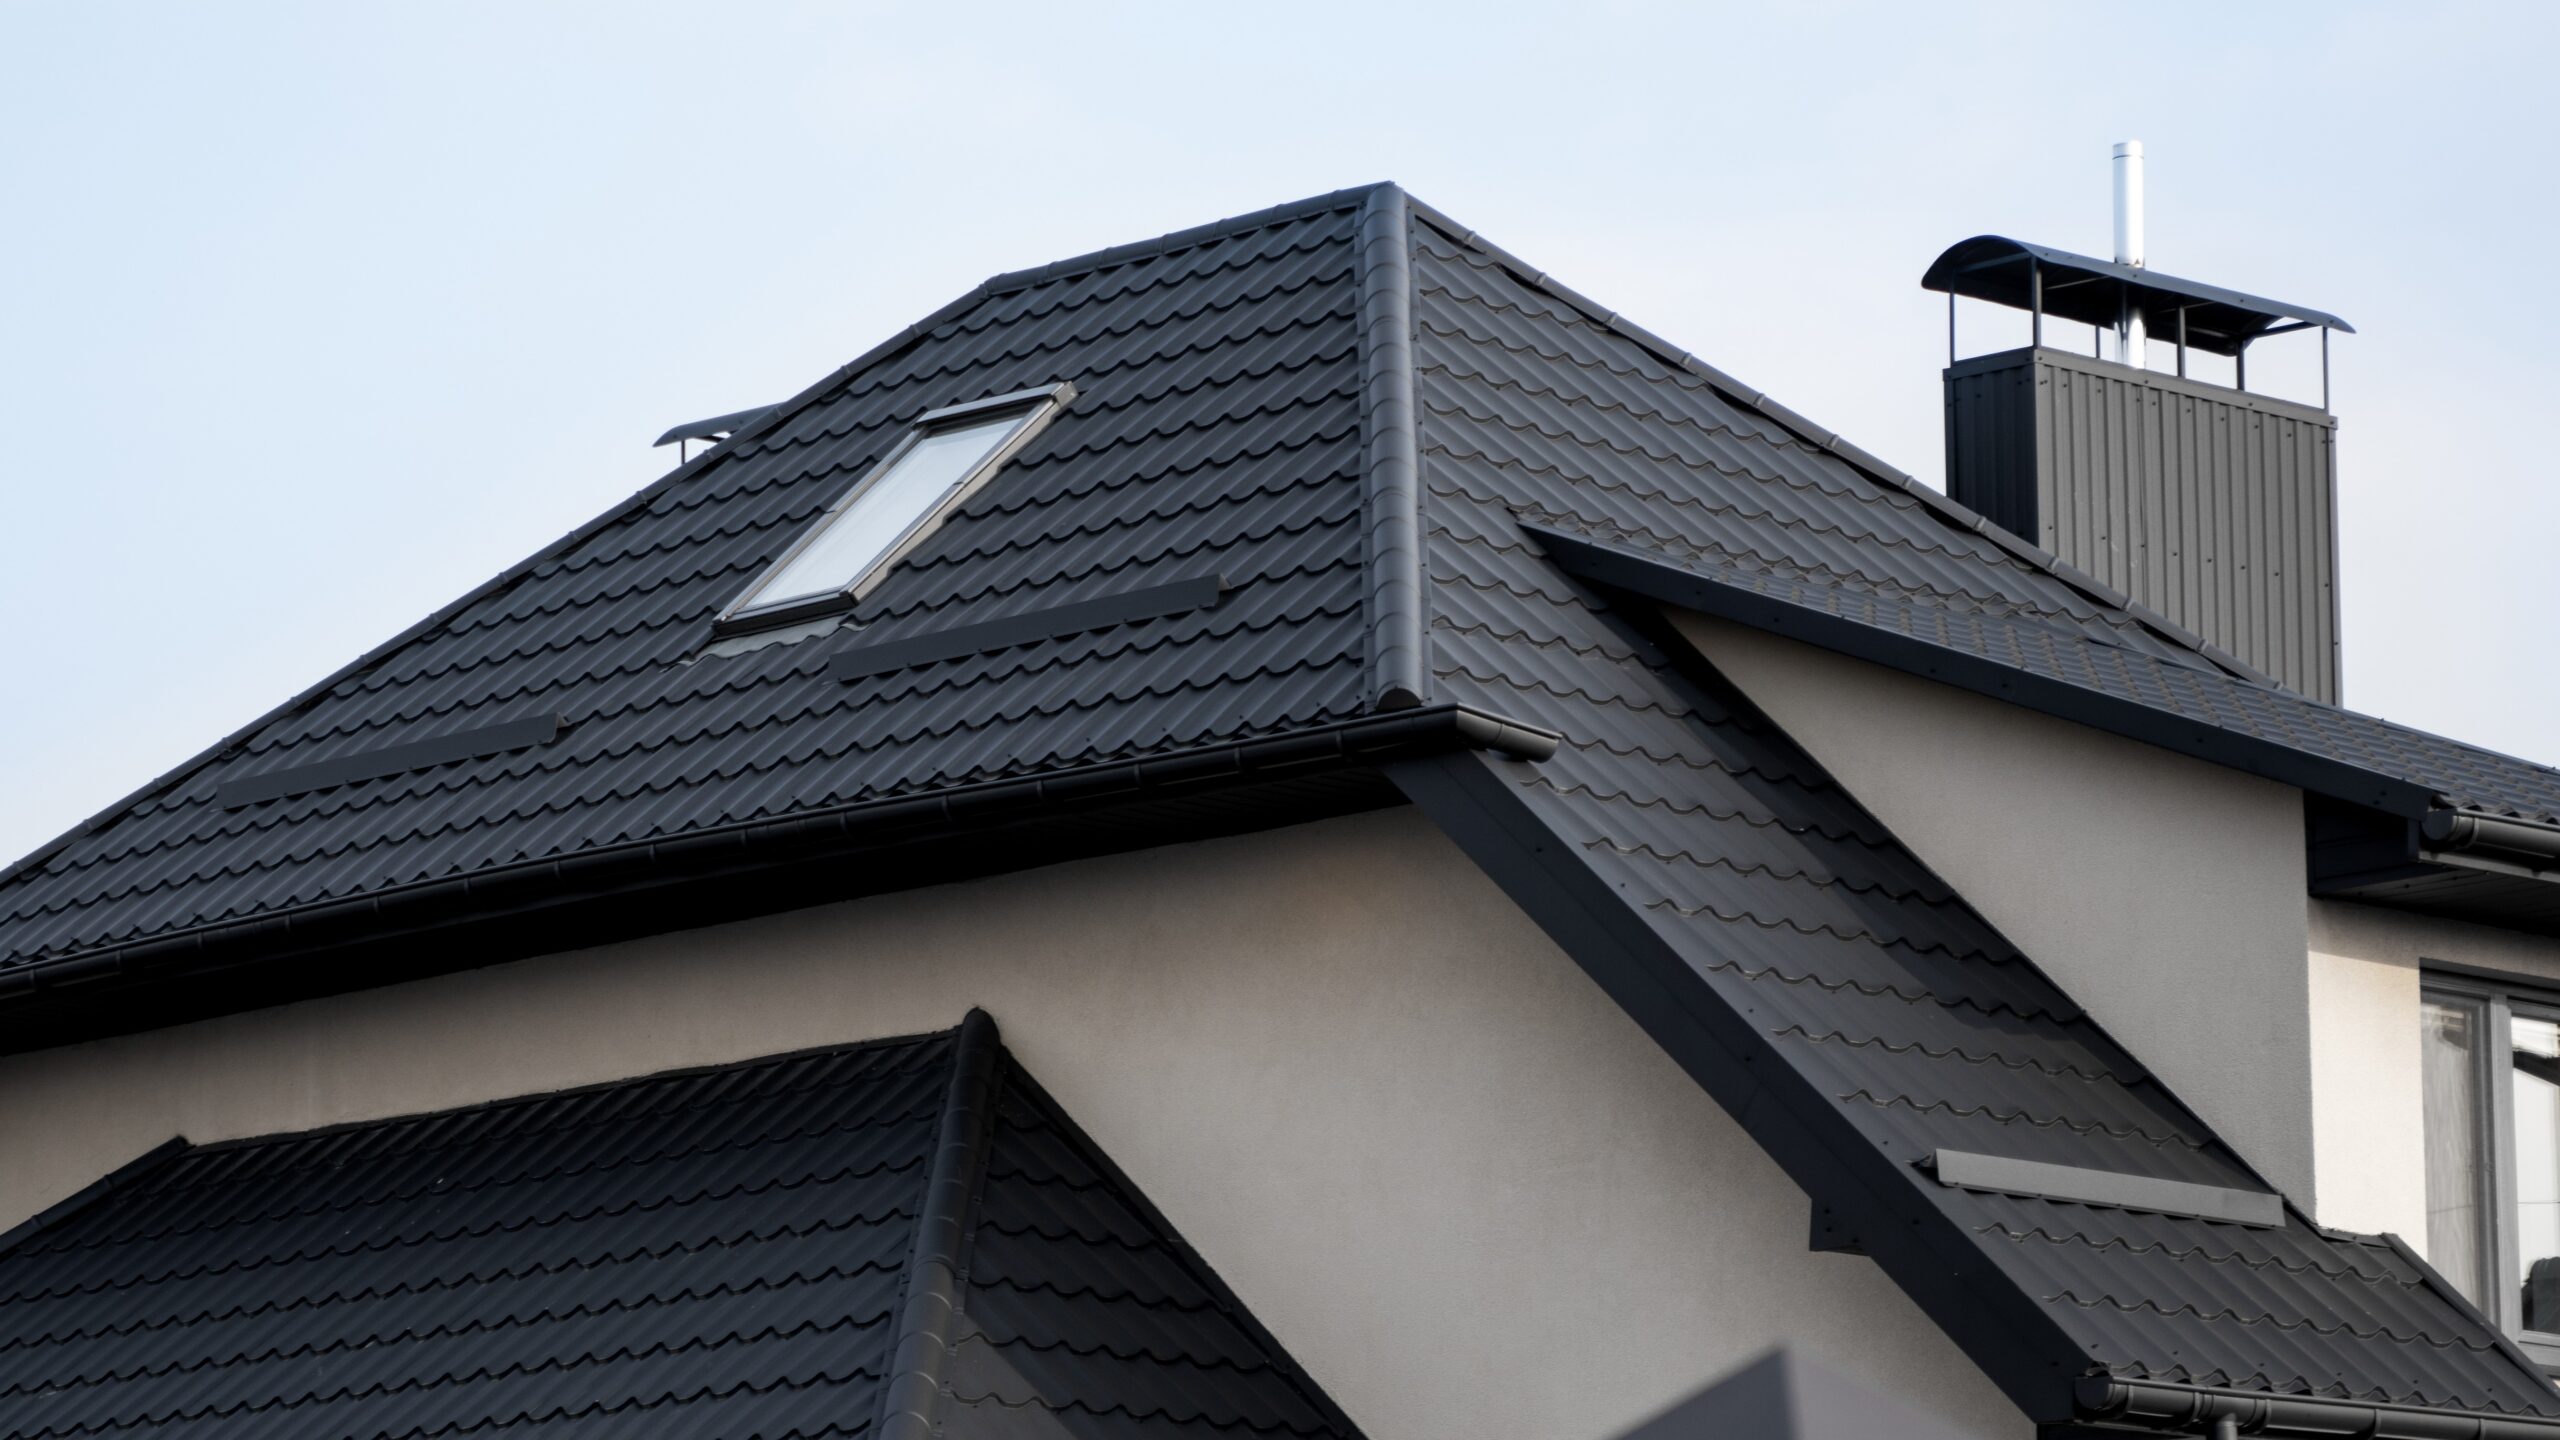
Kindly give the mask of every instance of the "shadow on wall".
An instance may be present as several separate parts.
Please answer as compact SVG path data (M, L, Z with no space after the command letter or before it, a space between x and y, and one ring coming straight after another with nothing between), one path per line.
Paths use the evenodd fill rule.
M1952 1431L1915 1416L1899 1403L1876 1395L1782 1348L1751 1362L1619 1438L1627 1440L1849 1440L1963 1440Z

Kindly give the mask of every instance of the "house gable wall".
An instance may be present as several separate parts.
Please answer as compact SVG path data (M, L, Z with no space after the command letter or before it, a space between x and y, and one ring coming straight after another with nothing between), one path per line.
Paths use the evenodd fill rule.
M1681 614L1674 619L1700 650L2259 1169L2329 1226L2400 1235L2424 1252L2426 1225L2418 1008L2422 965L2458 965L2560 986L2560 941L2306 895L2299 792L2266 781L1712 617Z
M1674 619L1693 644L1912 849L2274 1183L2307 1207L2317 1207L2302 824L2299 791L1726 621L1684 613Z
M1775 1343L1793 1344L1980 1440L2024 1440L2028 1428L1999 1392L1864 1258L1808 1252L1809 1204L1776 1166L1452 845L1414 811L1399 810L888 895L0 1060L0 1222L8 1224L176 1132L204 1141L429 1109L833 1042L948 1027L973 1003L995 1014L1014 1053L1125 1169L1374 1440L1512 1433L1602 1440Z

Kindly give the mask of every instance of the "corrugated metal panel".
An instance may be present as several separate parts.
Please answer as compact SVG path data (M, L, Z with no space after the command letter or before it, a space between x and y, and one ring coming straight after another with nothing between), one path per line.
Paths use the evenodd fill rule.
M2016 351L1962 362L1945 371L1948 475L1953 497L2308 696L2335 703L2339 694L2337 594L2334 567L2334 418L2306 407L2046 349Z

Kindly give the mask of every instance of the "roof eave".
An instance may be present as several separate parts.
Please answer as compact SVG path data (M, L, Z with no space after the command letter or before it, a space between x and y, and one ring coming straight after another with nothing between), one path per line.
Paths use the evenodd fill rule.
M1462 749L1533 759L1552 754L1560 738L1546 730L1460 705L1441 704L1164 753L865 801L498 867L51 956L0 971L0 1054L200 1017L193 1007L170 1015L131 1003L136 991L217 979L241 991L234 1008L300 996L262 994L246 975L288 959L301 964L460 933L523 935L532 946L438 945L470 955L333 985L373 984L626 936L557 934L545 918L603 902L636 915L641 898L706 885L746 894L739 877L782 874L828 857L891 850L922 865L931 848L1079 817L1131 814L1136 833L1091 834L1078 850L1035 839L1015 862L990 853L972 858L980 873L1192 838L1201 820L1161 821L1147 806L1231 795L1239 812L1219 825L1223 834L1314 818L1300 806L1260 810L1254 797L1276 786L1362 772L1399 758ZM847 896L840 881L816 897L757 906L741 897L696 915L690 907L654 928L679 928ZM884 870L880 889L954 879L947 867L905 879ZM91 1017L85 1028L59 1023L65 1009Z
M1552 527L1522 522L1562 570L1590 583L1792 639L2285 785L2383 818L2390 835L2367 845L2344 870L2315 853L2308 881L2311 894L2537 933L2560 933L2560 895L2560 828L2453 805L2431 788L2246 733L2206 724L2102 691L2001 664L1976 654L1776 598ZM2440 882L2465 873L2478 881L2449 900Z
M1940 644L1777 599L1629 551L1535 523L1523 523L1561 568L1582 579L1664 604L1732 621L2256 775L2318 794L2416 820L2441 807L2440 798L2426 787L2238 732L2208 726L2113 695L2019 669Z

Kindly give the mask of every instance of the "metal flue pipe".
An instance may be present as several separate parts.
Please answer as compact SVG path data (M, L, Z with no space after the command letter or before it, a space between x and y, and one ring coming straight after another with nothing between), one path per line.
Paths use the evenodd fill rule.
M2114 230L2114 259L2120 264L2141 267L2146 264L2144 245L2144 150L2140 140L2129 140L2113 146ZM2146 366L2146 336L2144 319L2128 302L2119 316L2117 360L2138 368Z

